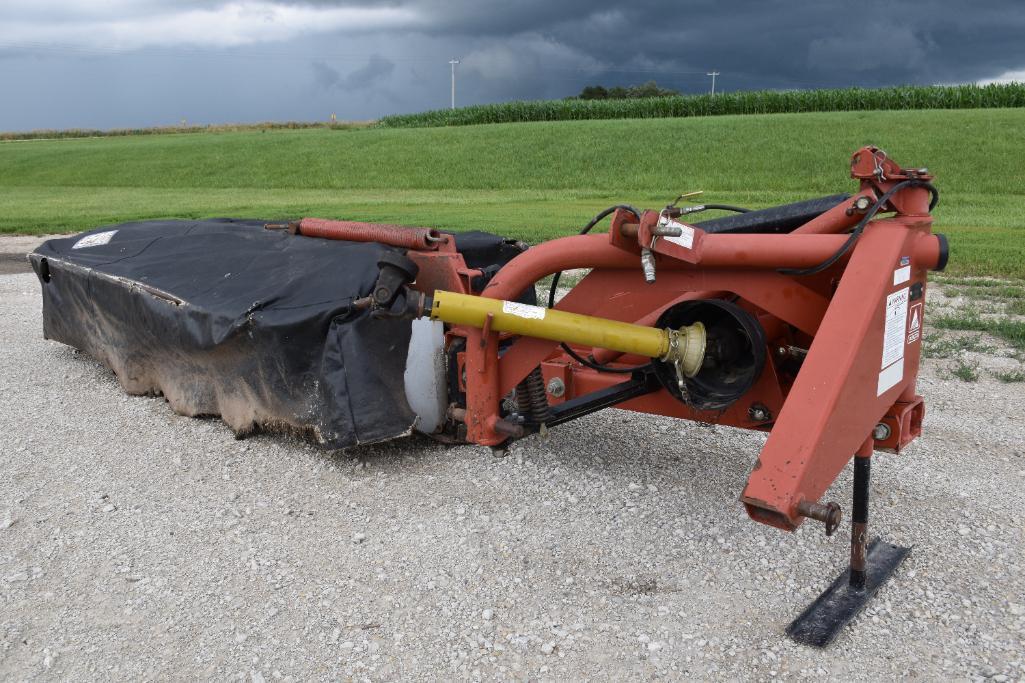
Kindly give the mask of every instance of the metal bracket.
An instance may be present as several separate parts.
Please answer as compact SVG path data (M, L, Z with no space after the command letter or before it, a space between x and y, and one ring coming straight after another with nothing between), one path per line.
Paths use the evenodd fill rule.
M661 389L661 385L652 373L637 372L632 379L595 392L566 401L551 408L551 418L545 424L549 428L632 399Z

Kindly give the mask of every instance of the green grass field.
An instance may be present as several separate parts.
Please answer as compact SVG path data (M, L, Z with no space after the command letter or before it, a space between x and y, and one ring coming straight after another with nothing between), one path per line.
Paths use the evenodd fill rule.
M988 109L759 115L704 118L551 122L421 129L283 130L0 142L0 233L53 233L142 218L231 216L275 219L314 215L417 224L456 230L482 228L533 241L571 233L608 204L623 201L656 208L684 190L704 189L704 199L757 207L855 189L846 171L849 154L864 144L879 144L901 163L930 166L943 197L936 214L937 228L951 236L951 272L1025 277L1025 109Z

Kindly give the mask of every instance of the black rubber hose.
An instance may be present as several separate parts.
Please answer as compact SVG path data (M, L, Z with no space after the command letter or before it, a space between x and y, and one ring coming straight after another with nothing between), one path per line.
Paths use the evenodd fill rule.
M582 357L575 352L567 344L560 342L561 348L571 357L582 365L600 372L628 374L651 367L651 362L637 366L622 368L615 368L610 366L598 364L597 362Z
M639 366L626 368L614 368L596 363L592 360L585 359L572 350L566 343L560 342L561 348L573 359L585 366L600 372L628 374L649 367L650 363ZM621 209L631 212L640 220L641 212L631 205L620 204L609 207L598 214L586 225L581 230L579 234L586 234L603 219L617 210ZM562 270L553 274L549 295L548 308L554 308L557 289Z
M820 273L832 266L850 250L860 237L866 226L885 205L896 192L906 187L923 187L931 193L929 208L930 213L939 202L939 192L930 182L914 179L909 179L896 184L880 197L859 222L843 245L832 255L822 262L814 266L803 269L777 269L780 274L795 276L806 276Z
M724 204L703 204L704 210L718 210L729 211L737 213L747 213L751 211L751 209Z
M603 219L617 210L621 209L629 211L635 215L639 221L641 217L640 211L630 205L622 204L609 207L598 214L586 225L580 230L579 234L582 235L586 234ZM553 274L553 279L550 289L548 307L554 309L557 287L562 271Z

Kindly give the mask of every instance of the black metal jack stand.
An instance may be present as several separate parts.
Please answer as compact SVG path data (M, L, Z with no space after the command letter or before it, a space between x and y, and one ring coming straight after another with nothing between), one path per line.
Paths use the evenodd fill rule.
M854 482L850 566L810 605L788 627L786 632L794 640L800 643L820 647L829 645L849 621L853 619L889 578L910 552L910 548L893 545L877 539L867 545L870 467L871 455L862 456L860 452L854 459Z

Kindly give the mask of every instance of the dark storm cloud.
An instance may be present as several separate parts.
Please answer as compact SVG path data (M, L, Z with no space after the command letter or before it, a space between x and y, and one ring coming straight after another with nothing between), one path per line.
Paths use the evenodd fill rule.
M355 119L449 105L449 59L457 57L457 102L463 104L514 99L560 97L578 92L584 84L627 85L650 80L686 92L707 91L709 69L721 72L716 85L725 90L868 86L908 83L950 83L1025 76L1025 5L1019 0L981 0L970 4L943 0L891 1L669 0L502 0L395 0L388 2L329 0L3 0L0 7L0 89L14 105L0 105L0 129L44 125L140 125L179 116L199 121L315 118L331 113ZM340 97L346 91L360 91L360 97Z
M709 0L612 2L605 0L523 0L519 2L486 2L471 0L409 0L405 2L360 3L323 1L311 3L318 6L400 7L413 10L423 18L422 31L451 37L456 42L496 41L493 49L508 48L519 53L523 72L543 71L543 67L586 67L590 59L608 68L587 71L616 81L643 79L645 73L668 80L704 82L700 73L714 68L723 72L722 83L733 88L948 82L989 78L1025 67L1025 6L1019 0L961 3L942 0L848 2L844 0L781 3L762 0L723 2ZM518 50L515 41L547 45L546 63L530 68L535 52Z
M334 68L324 62L313 62L312 67L316 84L322 88L327 89L357 90L370 87L383 81L394 71L395 65L391 60L375 54L371 56L365 65L354 70L344 77Z

